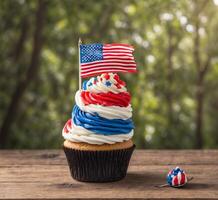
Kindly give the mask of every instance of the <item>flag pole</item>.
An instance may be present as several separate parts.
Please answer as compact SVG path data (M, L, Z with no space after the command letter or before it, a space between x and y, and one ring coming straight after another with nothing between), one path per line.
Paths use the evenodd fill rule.
M81 38L79 38L78 43L78 55L79 53L78 57L79 61L78 60L79 66L79 90L81 90L82 79L81 78L81 64L80 51L80 46L82 43Z

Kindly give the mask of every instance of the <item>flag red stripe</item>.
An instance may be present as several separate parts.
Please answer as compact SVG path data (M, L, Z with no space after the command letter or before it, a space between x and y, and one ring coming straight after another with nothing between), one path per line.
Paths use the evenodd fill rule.
M104 45L103 48L103 50L108 49L119 49L117 48L128 50L134 51L134 48L131 46L126 46L118 45L108 46Z
M95 67L87 69L82 69L82 72L86 73L89 72L100 70L109 69L113 69L114 71L114 69L129 70L135 70L137 69L133 66L127 67L128 68L120 66L115 66L111 67L109 66L105 67L101 66L102 67Z
M121 55L128 55L133 56L131 52L127 52L119 51L120 52L112 51L105 51L104 50L103 55L107 53L107 54L111 54L116 55L116 54Z
M115 47L110 48L112 47L103 47L103 51L123 51L127 52L125 51L129 52L133 52L133 50L129 48L125 48Z
M84 73L91 72L99 70L109 69L113 69L128 70L134 70L135 68L135 66L129 66L128 68L124 67L115 66L111 67L113 66L110 66L106 67L95 67L87 69L83 69L83 71Z
M105 56L104 58L104 62L106 60L119 60L123 62L124 61L129 62L134 60L134 57L129 58L125 57L118 57L120 58L115 57L107 56L109 57Z
M98 75L105 72L112 72L110 73L116 72L114 73L118 72L122 72L125 73L130 72L131 73L135 73L138 71L136 70L127 70L129 71L125 70L121 70L115 69L116 70L110 69L106 69L104 70L100 70L92 72L87 73L83 73L82 71L81 76L83 78L84 78L92 76Z
M130 52L132 53L133 51L133 49L127 48L122 48L112 47L114 48L103 47L103 51L117 51Z
M131 45L125 44L114 43L112 44L104 44L103 47L119 47L117 46L123 47L127 47L133 49L134 49Z
M110 51L114 50L121 51L127 51L132 53L132 52L135 50L131 48L127 48L125 47L126 48L120 47L103 47L103 51Z
M136 67L136 63L134 62L129 63L115 62L116 63L112 62L100 62L102 63L97 63L89 65L91 64L89 64L81 65L82 68L88 68L89 66L89 68L97 66L110 66L112 65L117 66L115 65L122 66L131 66L131 65Z
M127 70L125 69L126 70L120 69L112 69L114 68L110 69L112 68L109 68L105 69L99 70L101 69L97 70L96 70L89 72L84 72L80 73L83 75L88 74L94 74L92 73L96 74L94 73L105 72L103 71L108 72L106 71L111 72L116 71L114 72L119 71L121 71L126 72L124 71L129 72L135 72L138 70L132 69Z

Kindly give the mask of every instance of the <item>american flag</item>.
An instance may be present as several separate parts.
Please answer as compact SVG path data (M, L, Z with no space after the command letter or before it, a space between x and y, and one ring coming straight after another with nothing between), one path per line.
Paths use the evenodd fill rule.
M136 64L134 60L133 54L132 54L134 50L132 46L125 44L103 44L95 43L97 44L92 44L80 45L80 57L81 77L85 78L86 77L92 76L103 73L108 72L136 72Z

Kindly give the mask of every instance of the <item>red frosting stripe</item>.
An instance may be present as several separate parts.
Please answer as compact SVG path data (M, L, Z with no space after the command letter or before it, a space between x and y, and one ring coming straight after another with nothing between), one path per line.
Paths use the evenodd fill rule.
M81 97L83 102L85 105L94 104L105 106L115 106L126 107L129 105L131 98L129 93L127 92L122 92L117 94L111 93L113 92L103 93L96 93L98 94L91 93L88 91L82 91L81 93Z
M64 127L64 133L69 133L68 129L67 128L68 125L70 129L72 126L71 120L72 121L70 118L66 123Z

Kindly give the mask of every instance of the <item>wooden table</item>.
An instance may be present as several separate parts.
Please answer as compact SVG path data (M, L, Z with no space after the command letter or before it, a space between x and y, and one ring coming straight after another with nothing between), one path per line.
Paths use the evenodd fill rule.
M218 199L218 150L206 150L202 151L194 150L169 151L167 150L136 150L133 155L129 168L127 177L121 181L109 183L88 183L78 182L72 179L70 175L64 153L60 150L38 150L14 151L6 150L0 152L0 199L84 199L88 198L97 199L143 199L176 198L180 199L187 198L214 198ZM186 187L178 189L168 187L160 188L154 186L165 183L165 177L168 171L177 165L186 170L189 176L195 177Z

